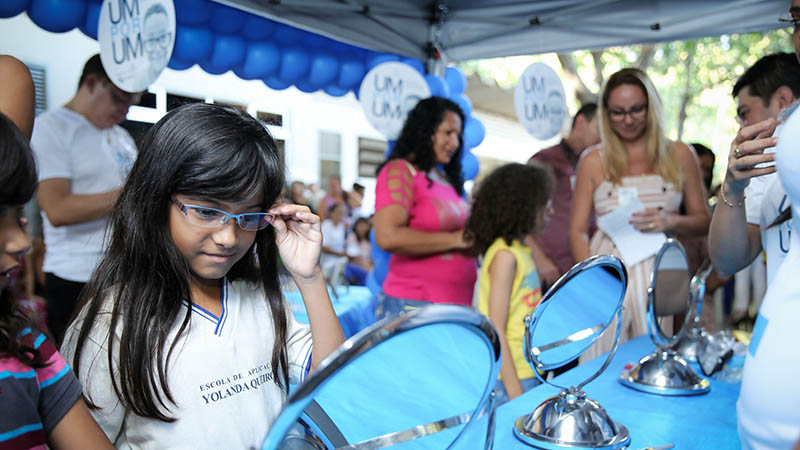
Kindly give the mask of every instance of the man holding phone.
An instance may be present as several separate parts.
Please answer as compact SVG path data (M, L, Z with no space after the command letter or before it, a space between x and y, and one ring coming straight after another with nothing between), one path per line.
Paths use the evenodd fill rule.
M788 252L790 231L789 223L773 224L783 211L789 209L789 202L775 172L773 148L777 141L775 130L781 116L786 118L800 96L800 64L795 54L779 53L763 57L744 73L734 86L733 94L737 99L737 114L742 126L731 145L726 176L720 189L719 200L713 214L709 235L709 252L712 262L719 273L730 275L746 267L765 249L767 256L767 282L771 280Z

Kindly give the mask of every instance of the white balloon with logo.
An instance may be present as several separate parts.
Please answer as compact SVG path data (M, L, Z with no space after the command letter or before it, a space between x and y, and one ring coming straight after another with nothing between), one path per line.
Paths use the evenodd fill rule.
M537 139L544 140L554 137L562 130L567 114L565 91L560 79L555 71L544 63L534 63L526 69L516 85L514 94L515 110L519 121L528 132Z
M367 73L362 82L359 92L359 99L369 123L390 140L394 140L399 136L408 114L420 100L430 97L430 89L424 77L412 67L404 63L396 62L386 62L376 66Z
M98 26L98 39L101 49L100 55L103 66L111 81L118 87L127 92L138 92L143 91L156 80L169 61L174 47L176 28L175 12L172 0L103 0Z

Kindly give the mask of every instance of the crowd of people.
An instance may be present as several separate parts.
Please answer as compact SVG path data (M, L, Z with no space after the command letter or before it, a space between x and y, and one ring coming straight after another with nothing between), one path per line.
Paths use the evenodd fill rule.
M97 54L86 63L75 96L66 104L33 119L33 81L24 65L10 56L0 58L0 177L0 448L176 448L180 447L245 448L258 445L286 399L290 383L299 383L345 340L324 280L339 274L350 284L363 285L373 265L370 233L374 225L374 242L391 255L375 313L380 319L439 302L474 307L495 324L502 349L500 376L493 390L498 403L514 399L540 382L523 355L523 318L537 308L547 288L576 263L599 253L627 258L600 218L635 203L628 224L641 233L660 233L684 241L693 271L708 257L717 272L708 287L737 285L732 311L757 310L737 408L740 438L744 449L787 449L800 444L800 388L794 381L800 362L790 357L800 334L794 323L800 312L800 294L794 277L800 267L800 241L790 238L800 202L800 157L794 148L800 138L800 26L800 0L792 0L794 54L765 55L737 79L733 92L741 127L730 146L724 180L711 196L715 154L701 144L688 145L666 138L661 98L646 72L631 67L617 71L604 84L597 104L582 104L561 143L535 153L526 164L507 164L492 171L468 195L461 170L465 116L458 104L441 97L424 98L410 111L396 143L377 173L374 216L362 216L363 185L344 190L339 176L330 177L325 191L295 181L288 185L276 143L263 125L242 110L197 102L174 109L153 126L138 145L119 124L142 94L122 91L110 81ZM36 309L23 302L34 290L19 283L32 246L23 207L35 196L40 204L45 251L42 271L46 321L35 321ZM629 279L621 341L646 333L646 300L655 252L627 265ZM287 272L303 298L310 325L298 324L282 296L279 270ZM736 272L765 284L745 300L745 281L728 281ZM581 362L608 351L612 340L603 338L582 356Z

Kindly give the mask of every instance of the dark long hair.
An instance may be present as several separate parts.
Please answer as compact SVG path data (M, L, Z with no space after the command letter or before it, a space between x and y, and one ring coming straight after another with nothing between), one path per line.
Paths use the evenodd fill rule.
M117 373L102 374L111 377L113 388L124 407L141 416L170 422L168 403L175 403L166 379L171 355L190 322L191 311L188 307L180 318L182 299L191 299L189 289L190 267L174 244L168 226L168 209L175 194L234 202L263 195L263 208L269 208L280 194L284 181L284 173L275 143L264 127L246 113L230 108L196 102L171 111L148 131L143 140L141 150L111 215L112 230L107 251L84 291L79 314L84 317L77 336L73 366L79 369L85 342L98 321L98 313L110 310L109 329L106 345L109 367L113 367L114 351L119 352ZM272 376L284 390L288 385L288 364L286 347L287 317L278 283L277 252L274 229L268 227L257 232L254 244L244 257L235 263L227 275L230 280L243 279L262 284L271 313L275 335L272 357ZM171 341L169 336L176 321L180 323L176 337ZM120 342L114 342L114 330L121 326Z
M522 240L526 235L534 232L541 224L539 223L543 211L552 195L555 182L550 168L536 163L522 164L512 163L497 168L481 182L474 197L470 216L466 224L464 235L466 241L472 243L471 251L476 256L483 255L498 237L502 237L509 246L514 239Z
M0 112L0 171L0 215L7 214L9 209L16 209L31 199L37 184L37 175L35 161L26 138L12 121ZM14 358L31 367L41 367L45 364L39 360L39 351L19 340L19 334L25 328L33 326L32 322L18 309L13 295L10 289L4 287L0 292L0 357Z
M446 178L459 195L464 195L463 178L461 171L461 157L463 150L463 127L465 123L465 117L459 106L448 99L440 97L431 97L420 101L408 115L400 135L397 140L395 145L387 159L377 170L379 172L385 163L396 158L406 159L422 171L427 173L437 164L433 147L433 138L439 125L443 122L445 113L449 111L455 113L460 117L462 125L462 132L459 138L459 147L444 168Z

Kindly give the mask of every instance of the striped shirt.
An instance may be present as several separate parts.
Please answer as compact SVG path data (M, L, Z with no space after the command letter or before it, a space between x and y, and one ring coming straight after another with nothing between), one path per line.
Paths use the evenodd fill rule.
M0 449L45 449L46 436L59 422L81 396L81 386L69 366L51 342L40 332L27 328L21 332L20 337L23 343L39 350L39 360L45 362L47 366L35 369L24 364L16 358L8 357L0 357Z

